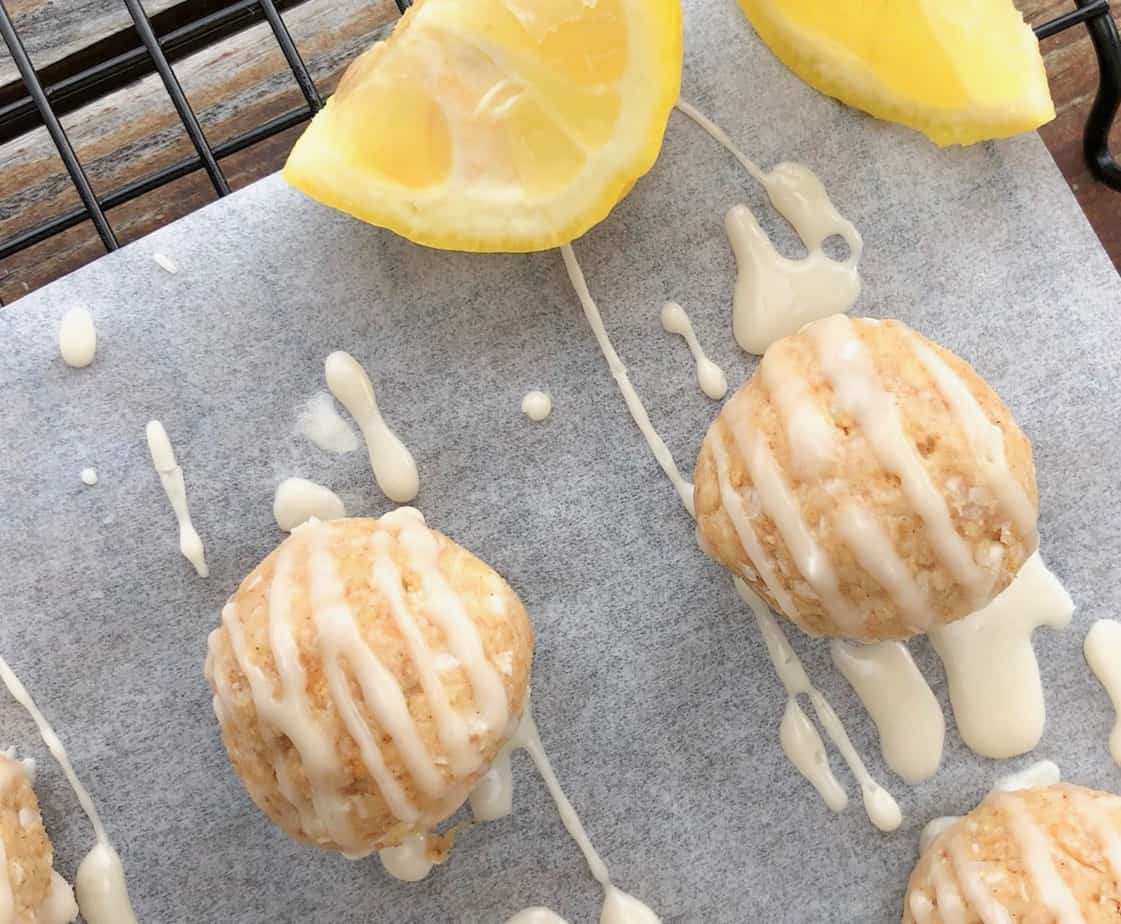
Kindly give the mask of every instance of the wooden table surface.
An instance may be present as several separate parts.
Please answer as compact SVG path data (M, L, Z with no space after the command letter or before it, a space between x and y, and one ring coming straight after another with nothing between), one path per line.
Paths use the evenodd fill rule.
M262 23L177 63L175 69L212 145L301 104L300 94L267 27ZM153 75L62 119L99 195L194 153L158 78ZM1096 62L1087 31L1078 27L1044 42L1043 49L1058 114L1040 133L1115 264L1121 271L1121 194L1096 183L1085 166L1081 149L1081 133L1097 84ZM283 16L322 92L330 93L349 61L389 27L398 16L393 0L305 0ZM0 146L0 241L80 204L43 128ZM105 35L128 27L129 19L120 0L5 0L37 68L43 68ZM100 255L104 250L87 222L0 263L0 302L5 304ZM122 242L132 241L216 198L204 174L199 172L111 211L108 217ZM301 128L297 127L221 162L235 190L279 168ZM1016 0L1028 21L1036 25L1072 8L1071 0ZM14 66L0 42L0 87L16 77ZM173 5L177 0L144 0L149 15ZM1121 122L1113 132L1114 151L1121 152ZM1121 0L1115 0L1114 16L1121 21Z

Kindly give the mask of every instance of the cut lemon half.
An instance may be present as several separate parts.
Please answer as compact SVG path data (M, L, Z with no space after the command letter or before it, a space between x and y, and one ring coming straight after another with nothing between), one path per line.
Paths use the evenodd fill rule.
M1037 40L1009 0L738 0L759 36L789 68L814 88L873 115L918 129L939 145L967 144L1035 129L1056 116Z
M290 183L318 200L426 246L473 251L527 251L547 249L571 241L602 220L656 160L670 111L679 91L682 62L682 26L679 0L420 0L401 18L389 39L373 46L350 66L337 91L295 145L283 173Z

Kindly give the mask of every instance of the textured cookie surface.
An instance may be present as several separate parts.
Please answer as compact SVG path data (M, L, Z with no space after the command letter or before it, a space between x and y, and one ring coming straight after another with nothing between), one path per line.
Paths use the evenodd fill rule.
M870 640L904 638L979 610L1005 588L1036 547L1037 493L1030 444L999 397L967 363L898 322L833 316L773 344L754 375L724 407L704 439L694 474L698 540L707 553L743 578L775 608L811 634Z
M0 920L9 920L14 924L59 924L75 919L77 912L70 887L52 871L53 851L41 817L39 805L29 775L21 763L4 753L0 753Z
M992 794L977 807L938 836L923 853L910 879L904 902L903 924L979 924L990 921L1007 921L1022 924L1048 924L1067 921L1099 924L1121 921L1121 797L1064 783L1052 786Z
M427 527L418 511L403 507L377 520L347 519L300 527L248 576L223 610L222 625L211 634L206 666L224 742L232 762L254 802L281 828L298 840L356 855L395 844L412 831L426 831L455 811L516 727L527 694L533 639L529 619L517 595L493 569L443 535Z

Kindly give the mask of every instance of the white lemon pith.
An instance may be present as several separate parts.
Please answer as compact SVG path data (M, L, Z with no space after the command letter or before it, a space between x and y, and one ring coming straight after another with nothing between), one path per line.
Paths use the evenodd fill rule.
M864 0L738 0L759 36L789 68L814 88L873 115L918 129L939 145L967 144L1035 129L1056 116L1037 39L1010 0L895 0L869 3Z
M290 183L320 201L428 246L471 251L527 251L547 249L573 240L602 219L656 161L669 113L679 91L682 56L681 10L677 0L421 0L404 15L388 40L374 45L351 65L335 94L298 141L283 172Z

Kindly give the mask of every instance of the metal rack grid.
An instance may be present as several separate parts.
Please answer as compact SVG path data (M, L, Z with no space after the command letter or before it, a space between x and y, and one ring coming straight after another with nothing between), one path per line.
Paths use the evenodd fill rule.
M205 171L218 197L230 193L220 160L311 118L324 103L283 19L280 11L300 0L193 0L175 9L192 8L197 14L172 28L160 29L156 20L167 21L166 14L149 17L138 0L123 0L136 30L131 47L114 51L76 73L50 83L33 66L3 1L0 0L0 31L19 72L26 94L6 103L0 100L0 143L45 125L83 205L0 242L0 261L85 221L92 222L107 252L120 246L106 212L200 169ZM158 73L197 154L100 196L96 195L60 121L60 116L151 73ZM171 62L263 20L267 21L307 104L264 122L217 145L211 146L176 76ZM1099 89L1087 119L1083 148L1091 170L1103 183L1121 191L1121 167L1109 150L1109 134L1121 104L1121 36L1111 16L1109 0L1074 0L1076 9L1034 29L1040 41L1083 23L1089 28L1099 64ZM402 15L412 0L395 0Z

